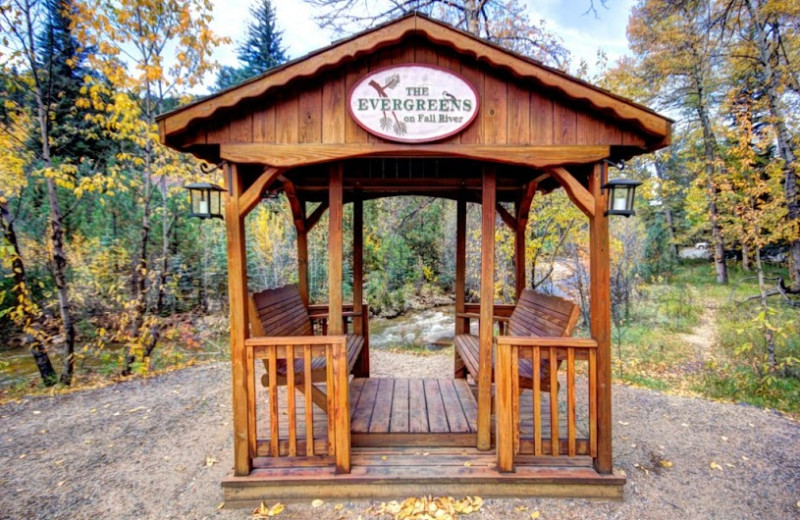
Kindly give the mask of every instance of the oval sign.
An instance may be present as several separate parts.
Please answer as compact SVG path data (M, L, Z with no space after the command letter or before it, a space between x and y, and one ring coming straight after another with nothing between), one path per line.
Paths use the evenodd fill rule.
M410 143L419 143L439 140L455 134L466 128L476 118L479 102L477 91L467 81L447 70L427 65L408 64L393 66L375 71L362 78L350 91L349 106L351 116L364 130L387 140Z

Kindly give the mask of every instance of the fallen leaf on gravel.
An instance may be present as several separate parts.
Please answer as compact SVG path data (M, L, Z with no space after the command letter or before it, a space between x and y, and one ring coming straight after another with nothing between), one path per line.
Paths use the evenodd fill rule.
M686 423L682 423L681 426L686 427L690 426Z
M710 464L710 468L713 469L723 470L723 468L717 463L713 461Z
M35 415L37 415L41 414L41 411L37 410L33 410L35 411L31 412Z
M514 508L514 511L519 512L524 512L528 510L528 507L526 506L518 506Z
M97 411L97 409L96 408L92 408L90 411L90 413L96 413Z
M670 468L674 466L673 462L665 459L660 459L659 462L660 466L666 468Z
M467 467L471 467L471 463L468 461L464 463L464 466Z
M225 502L224 501L219 503L216 509L219 510L223 508L225 504Z
M64 462L63 458L62 460L55 461L54 464L58 466L62 465Z
M145 408L144 406L138 406L140 407L136 407L129 410L128 413L133 413L142 410L146 409Z
M254 519L261 519L268 518L276 516L282 512L285 508L284 504L278 503L271 507L271 508L262 501L258 508L253 510L252 517Z
M443 520L451 520L458 515L464 515L479 511L483 504L482 497L466 497L460 501L450 497L438 497L424 496L422 497L411 497L400 503L394 501L383 503L379 507L368 510L368 514L383 515L390 515L396 520L426 520L430 519Z
M619 424L625 426L629 425L629 422L619 421L618 422Z
M317 508L321 507L324 503L324 501L320 499L314 499L311 504L311 505L313 508Z
M27 457L27 454L22 454L18 457L21 459L23 459Z
M534 520L539 518L540 516L540 512L538 511L533 511L535 512L531 513L531 519Z
M721 436L722 441L727 442L728 440L729 439L725 436Z
M336 511L343 509L344 505L343 503L339 503L334 506L334 510L338 510Z
M57 487L62 487L64 485L66 481L60 481L57 483Z
M41 430L40 431L41 434L46 434L47 432L47 430L45 429Z
M751 460L748 457L744 456L740 457L743 459L741 460L747 461Z
M734 465L729 463L725 463L726 466L731 468L735 468L735 466Z
M204 464L205 466L210 467L219 462L219 460L213 457L209 456L208 455L205 459Z

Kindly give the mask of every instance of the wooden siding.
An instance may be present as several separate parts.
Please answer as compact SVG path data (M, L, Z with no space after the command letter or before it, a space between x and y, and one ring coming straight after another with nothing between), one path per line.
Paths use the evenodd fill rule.
M459 74L472 84L479 93L480 103L478 115L473 123L462 132L438 142L452 144L542 145L613 145L646 146L641 133L624 128L602 114L558 94L488 67L443 48L438 48L426 42L412 40L377 52L336 70L321 75L318 81L299 80L288 91L293 94L248 101L229 112L218 114L213 121L191 127L180 139L180 145L238 143L298 144L352 144L389 142L365 132L348 114L347 101L349 90L364 75L373 70L402 63L421 63L439 66Z

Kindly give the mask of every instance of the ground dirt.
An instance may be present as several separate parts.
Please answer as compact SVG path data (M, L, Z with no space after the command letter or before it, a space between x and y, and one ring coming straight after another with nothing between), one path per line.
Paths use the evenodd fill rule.
M230 365L216 364L182 370L161 376L49 398L33 398L0 407L0 519L94 519L98 518L189 519L249 519L249 510L217 510L222 500L219 483L232 467ZM486 519L529 518L538 510L539 518L680 519L800 519L800 425L785 416L756 408L664 394L632 387L614 386L614 464L629 475L623 502L552 499L487 499L483 510L464 518ZM373 375L444 376L451 374L452 358L445 353L422 356L372 351ZM279 518L327 520L367 518L368 501L338 503L330 501L315 509L308 504L289 504Z

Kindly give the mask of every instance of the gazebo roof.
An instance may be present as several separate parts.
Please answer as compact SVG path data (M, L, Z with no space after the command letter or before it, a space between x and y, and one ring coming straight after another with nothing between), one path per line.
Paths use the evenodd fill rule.
M671 120L643 106L527 57L507 50L485 40L418 13L413 13L335 43L268 71L240 84L158 116L161 142L179 149L184 149L179 136L253 100L271 96L289 88L295 80L310 79L322 73L341 67L383 48L397 44L409 38L421 38L436 46L441 46L520 80L535 84L566 101L575 103L629 128L644 137L644 146L639 148L638 153L653 151L670 144Z

